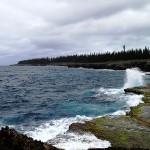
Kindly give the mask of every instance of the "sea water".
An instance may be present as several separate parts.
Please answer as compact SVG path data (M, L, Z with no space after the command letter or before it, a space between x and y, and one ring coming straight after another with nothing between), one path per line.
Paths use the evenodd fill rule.
M142 95L128 94L123 93L125 88L144 85L150 79L137 69L128 69L125 71L101 70L91 69L75 68L44 66L14 66L10 67L0 67L0 127L7 125L13 127L18 131L28 135L35 139L50 143L58 147L67 149L68 150L85 150L89 148L105 148L111 146L111 142L98 139L93 135L89 133L83 134L68 132L67 131L71 123L79 122L83 122L86 120L90 120L96 117L100 117L106 115L124 115L130 108L130 106L135 106L142 102Z

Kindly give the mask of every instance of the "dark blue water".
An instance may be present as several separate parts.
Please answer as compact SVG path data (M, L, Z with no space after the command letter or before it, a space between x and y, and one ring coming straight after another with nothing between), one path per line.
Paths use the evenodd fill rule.
M7 125L12 126L21 132L26 133L35 138L45 141L67 131L68 127L74 120L73 118L79 119L79 116L94 117L113 113L119 110L129 110L129 106L127 104L128 99L130 98L130 94L124 94L122 87L124 86L126 74L126 71L99 70L89 69L60 67L46 66L37 66L33 67L29 66L13 66L11 67L0 67L0 126L4 126Z
M47 120L56 118L69 117L79 115L94 116L107 113L113 112L119 109L120 105L116 106L114 101L102 96L97 98L95 89L99 89L100 87L107 88L120 88L123 86L125 73L124 71L106 71L98 70L78 69L62 67L54 67L49 66L45 67L1 67L0 70L0 119L3 124L11 125L12 124L24 124L28 125L32 121L37 122L43 120Z

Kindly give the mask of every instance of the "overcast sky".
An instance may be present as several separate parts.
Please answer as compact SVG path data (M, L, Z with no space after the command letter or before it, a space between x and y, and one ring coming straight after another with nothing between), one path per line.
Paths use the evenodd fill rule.
M144 48L144 46L150 46L150 0L0 0L0 65L16 64L20 60L41 57L51 57L63 55L77 54L95 52L117 51L122 49L122 47L125 43L127 49L134 48Z

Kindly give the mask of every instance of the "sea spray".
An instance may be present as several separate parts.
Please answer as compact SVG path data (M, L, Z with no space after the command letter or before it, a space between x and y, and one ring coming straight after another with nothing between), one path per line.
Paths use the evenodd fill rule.
M141 72L139 68L133 68L131 69L126 69L126 74L125 83L123 87L123 89L130 88L134 87L141 86L145 85L144 76L145 74L142 72ZM134 95L129 96L128 100L126 101L128 102L126 102L129 107L133 107L139 105L141 103L145 103L142 101L143 95L138 95L134 94Z
M47 141L57 147L64 148L67 150L84 150L90 148L106 148L110 146L110 142L101 140L96 138L94 135L88 133L82 134L67 132L70 124L78 122L83 122L86 120L90 120L94 118L92 117L99 117L94 115L91 117L89 117L77 115L78 116L74 117L63 118L51 120L44 122L39 126L34 129L29 130L25 132L28 135L34 138L45 142ZM125 114L128 108L129 111L129 106L138 105L141 101L141 97L138 96L140 95L135 95L125 94L124 92L124 88L132 87L142 85L144 84L143 75L138 69L127 69L126 72L126 80L123 87L117 89L116 87L112 88L104 88L102 84L102 86L99 90L92 92L94 95L91 94L83 96L91 97L91 101L93 100L97 101L101 101L101 104L97 106L102 106L103 108L108 109L112 115L125 115ZM105 99L101 99L98 97L101 97ZM123 105L124 102L125 108ZM134 78L134 83L133 81Z
M144 103L142 100L142 98L145 96L141 95L132 95L131 97L130 95L128 102L127 100L127 104L131 107L133 107L139 105L139 103Z
M123 89L130 88L138 86L142 86L146 83L144 83L144 79L143 76L146 75L137 68L133 68L131 69L126 69L126 74L125 83Z
M67 132L70 124L78 122L78 123L82 123L86 120L87 121L92 119L92 117L89 117L77 115L76 117L67 118L63 118L56 120L52 120L48 122L44 123L33 131L27 131L25 134L34 138L35 139L40 140L44 142L47 142L59 148L63 148L66 150L85 150L89 148L106 148L111 146L110 142L109 141L97 139L95 136L89 133L79 134L80 133Z
M63 134L69 129L69 125L73 123L78 123L76 122L82 123L86 120L87 121L92 119L92 117L89 117L77 115L76 117L64 118L52 120L48 121L44 123L38 127L33 131L28 131L24 134L26 134L33 137L35 139L40 140L44 142L45 142L56 137L58 135Z
M126 69L125 74L125 79L124 84L122 88L114 89L116 88L105 88L101 87L98 91L98 94L97 92L96 96L100 96L101 94L102 93L106 95L114 95L124 93L124 89L129 88L140 86L143 86L145 84L144 77L145 74L142 72L137 68L133 68L131 69Z
M77 133L72 133L68 132L67 134L66 132L66 136L68 136L68 138L64 138L64 135L61 139L60 137L58 144L54 145L58 147L58 148L62 148L62 147L66 150L86 150L90 148L106 148L111 146L110 142L106 141L107 140L102 140L98 139L93 135L90 133L79 134Z
M105 95L105 101L112 101L115 103L117 101L125 101L125 102L128 107L128 111L129 111L129 107L131 107L139 105L139 103L143 103L142 99L143 95L129 94L125 94L124 89L129 88L140 86L141 86L145 85L144 76L146 75L137 68L133 68L131 69L126 69L125 73L125 77L124 84L122 88L114 89L116 88L105 88L101 87L99 90L95 90L97 91L95 95L95 97L100 97ZM123 110L121 109L116 112L112 113L113 115L124 114L125 114L127 110ZM106 98L108 97L109 99Z

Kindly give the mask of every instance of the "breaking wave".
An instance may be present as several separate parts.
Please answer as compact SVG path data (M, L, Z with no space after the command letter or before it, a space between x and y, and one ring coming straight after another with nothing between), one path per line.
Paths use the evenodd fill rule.
M86 120L87 121L92 119L92 117L81 116L77 115L76 117L66 118L64 118L56 120L52 120L43 124L37 128L33 131L28 131L24 134L26 134L34 138L35 139L40 140L44 142L47 142L56 146L56 147L63 148L66 150L85 150L89 148L106 148L111 146L110 142L109 141L97 139L95 136L89 133L82 134L70 132L67 132L70 124L75 123L77 122L82 123Z
M56 147L63 148L67 150L84 150L90 148L106 148L111 146L111 143L108 141L106 141L98 139L93 135L89 133L84 134L69 132L68 131L70 125L77 122L82 123L86 120L86 121L94 119L92 118L94 117L89 117L77 115L76 117L64 118L63 118L56 120L51 120L42 124L42 125L33 130L27 130L25 134L29 135L35 139L50 143L56 146ZM110 114L113 115L125 115L127 111L129 111L130 107L138 105L139 103L143 103L142 99L142 95L131 94L126 94L124 93L124 89L136 86L140 86L144 85L143 73L136 68L132 68L134 69L127 69L126 72L126 79L123 87L119 89L111 88L105 88L101 87L100 89L94 90L95 94L89 96L98 98L101 97L105 97L106 102L107 101L116 101L116 103L121 102L119 101L124 101L126 105L126 107L112 113ZM101 117L99 116L95 116L95 118L97 117ZM129 109L124 109L127 108Z
M133 68L131 69L126 69L126 75L124 87L123 86L124 89L133 87L138 86L143 86L145 84L143 76L146 75L137 68Z

